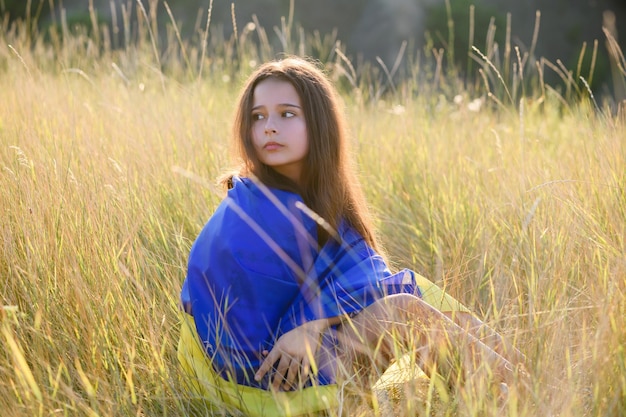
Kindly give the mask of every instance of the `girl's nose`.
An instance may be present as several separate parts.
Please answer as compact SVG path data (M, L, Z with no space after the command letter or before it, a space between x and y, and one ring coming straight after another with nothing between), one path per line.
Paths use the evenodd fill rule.
M265 127L265 133L266 135L275 134L277 133L277 131L275 127L273 125L267 124Z
M266 120L265 129L265 133L266 135L275 134L277 133L277 129L273 121L273 119L272 117L268 117Z

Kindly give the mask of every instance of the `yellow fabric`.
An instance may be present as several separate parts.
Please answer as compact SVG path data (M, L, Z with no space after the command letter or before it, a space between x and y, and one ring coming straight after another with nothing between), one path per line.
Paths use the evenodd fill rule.
M214 370L209 359L203 351L196 333L192 315L184 314L184 318L181 328L178 349L178 358L185 373L190 377L187 382L191 391L211 404L215 404L221 408L238 409L246 415L252 417L270 417L295 416L330 409L338 406L337 385L313 386L298 391L288 392L274 392L237 384L221 378Z
M235 409L251 417L285 417L309 414L328 409L337 408L339 404L339 390L337 385L315 386L292 392L274 392L237 384L223 379L215 372L202 348L196 333L193 316L183 313L178 349L178 359L185 374L189 390L194 394L219 408ZM442 312L459 311L470 312L465 307L426 278L415 274L416 282L422 294L422 299ZM378 391L386 386L421 377L428 378L418 369L403 370L411 361L399 360L388 369L375 386Z
M460 311L470 313L468 309L450 295L446 293L439 287L426 278L418 274L414 274L415 281L421 292L422 298L424 301L433 307L442 312Z

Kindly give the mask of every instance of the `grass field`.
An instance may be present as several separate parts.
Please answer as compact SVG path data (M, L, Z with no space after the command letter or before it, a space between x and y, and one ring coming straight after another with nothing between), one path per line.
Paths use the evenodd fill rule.
M232 112L241 81L264 56L238 45L240 61L227 46L204 49L173 40L168 54L155 55L149 37L122 50L108 50L104 41L79 33L48 43L24 30L4 28L0 38L0 314L0 414L4 416L122 416L185 415L193 401L181 385L175 350L178 336L178 294L185 275L187 255L194 238L221 198L207 185L230 164L228 150ZM502 80L508 91L489 97L481 86L465 88L448 78L438 89L428 74L392 87L385 79L353 74L343 58L336 56L327 65L343 91L359 171L386 247L394 265L412 268L441 285L519 347L528 356L533 385L522 396L512 392L504 410L485 400L482 392L470 392L439 411L441 415L580 416L626 416L626 115L595 104L581 93L578 100L566 100L554 89L515 90L511 75ZM415 393L405 392L402 415L416 415L410 404ZM303 44L308 50L323 50L324 42ZM366 406L351 414L375 415Z

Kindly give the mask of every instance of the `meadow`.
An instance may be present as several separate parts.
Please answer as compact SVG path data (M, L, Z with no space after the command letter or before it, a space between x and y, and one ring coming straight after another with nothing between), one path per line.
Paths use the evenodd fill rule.
M0 414L4 416L132 416L223 415L220 410L200 409L182 385L175 351L180 323L178 299L191 243L222 197L212 184L218 175L233 164L229 151L231 120L240 84L255 65L280 51L320 56L342 92L358 169L386 249L395 266L412 268L446 289L527 355L532 381L524 392L511 391L504 408L486 400L483 391L469 392L434 411L427 404L421 415L626 416L626 108L609 105L566 76L561 89L530 80L534 66L515 54L506 57L520 64L516 71L485 62L477 83L463 82L434 55L414 64L405 82L395 81L393 69L354 69L332 39L296 36L287 22L278 48L268 41L258 46L246 39L266 32L250 24L233 38L194 41L180 39L172 25L169 39L158 46L146 18L137 37L120 48L111 48L108 31L61 30L38 34L27 22L10 26L5 22L0 33L0 315ZM408 389L397 408L400 415L415 415L415 394ZM349 410L352 415L376 415L374 410L365 406Z

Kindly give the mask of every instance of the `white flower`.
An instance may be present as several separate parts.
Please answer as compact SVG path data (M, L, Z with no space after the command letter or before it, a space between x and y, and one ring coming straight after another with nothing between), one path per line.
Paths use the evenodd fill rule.
M472 112L479 112L483 104L483 99L479 98L473 100L467 105L467 109Z

